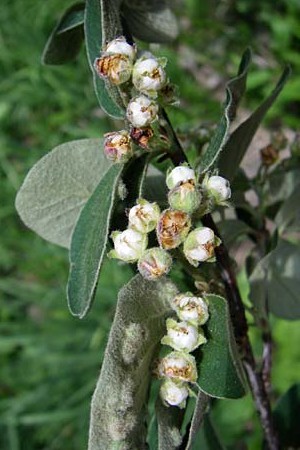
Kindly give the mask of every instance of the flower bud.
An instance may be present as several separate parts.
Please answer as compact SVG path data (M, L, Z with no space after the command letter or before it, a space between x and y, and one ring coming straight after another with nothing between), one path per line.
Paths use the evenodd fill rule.
M215 236L213 230L207 227L200 227L190 232L185 241L183 251L190 264L196 267L199 265L199 262L205 262L203 261L214 262L214 248L221 243L220 239Z
M198 378L195 358L191 355L183 352L175 351L169 354L158 362L158 364L156 372L160 378L167 378L189 382L195 382Z
M160 390L160 396L163 402L167 406L177 406L182 409L186 407L186 400L189 394L188 388L185 384L172 381L173 380L165 380L162 384Z
M162 338L161 343L169 346L176 350L186 352L191 352L196 349L199 345L206 343L206 339L204 336L202 331L198 331L197 327L187 322L177 322L172 319L167 319L166 323L167 329L167 335Z
M171 190L168 195L168 201L171 208L186 212L186 213L191 214L199 207L202 198L201 194L199 190L195 185L193 181L188 181L178 185Z
M168 209L163 211L159 219L156 232L157 232L157 238L160 245L163 249L172 249L178 247L183 241L187 235L191 226L191 220L188 214L182 211Z
M135 143L137 145L144 149L150 149L149 146L149 142L154 135L154 133L153 129L149 126L150 127L139 128L133 127L131 130L130 135L132 139Z
M100 57L95 60L94 67L99 77L103 78L107 78L112 84L118 85L122 84L126 82L130 79L132 71L132 63L129 58L125 55L117 54L111 55L105 55Z
M166 83L167 79L164 67L166 63L165 59L156 58L152 55L147 54L138 59L134 65L133 70L132 77L132 81L136 89L141 92L151 97L157 97L157 93Z
M227 201L231 196L231 192L230 185L229 181L224 178L220 176L212 176L206 179L203 183L204 188L206 189L207 193L210 197L213 197L216 204L221 204Z
M125 56L127 56L132 62L135 58L136 53L136 49L135 45L132 45L128 44L124 36L121 36L109 42L104 48L104 53L108 55L112 55L119 54Z
M132 157L133 153L133 148L131 139L129 133L125 130L120 130L122 131L108 133L104 135L105 139L104 142L104 152L107 158L111 161L117 163L124 163L128 161Z
M140 96L133 98L129 103L127 107L127 113L126 111L127 118L131 124L135 127L139 128L148 126L157 119L158 110L159 110L158 104L144 95L140 95Z
M200 297L193 296L192 293L187 292L183 294L179 294L172 300L171 305L176 312L178 317L182 320L187 321L196 326L199 325L203 325L207 321L209 316L207 303Z
M128 229L122 232L116 231L111 234L114 244L114 250L110 251L108 255L109 257L132 263L137 261L141 256L146 249L148 243L148 239L146 234L142 234L132 229Z
M179 184L187 182L192 182L196 185L196 176L194 170L184 165L183 165L175 167L167 176L166 179L167 188L172 189L179 185Z
M145 251L141 257L138 262L138 269L141 274L145 279L150 280L155 280L160 277L168 273L171 267L172 263L172 258L167 252L162 249L158 247L154 247L149 249Z
M142 233L149 233L155 229L160 215L160 211L159 206L155 203L151 203L143 199L139 199L138 204L133 207L129 210L129 226L134 229Z

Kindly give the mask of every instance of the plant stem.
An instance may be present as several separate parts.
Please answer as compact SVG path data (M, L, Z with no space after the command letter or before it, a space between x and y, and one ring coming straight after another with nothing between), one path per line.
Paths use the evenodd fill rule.
M254 355L248 335L248 326L245 314L245 310L238 287L235 275L231 265L229 254L225 245L222 243L215 250L217 263L225 288L232 322L236 339L239 349L241 358L248 380L255 403L257 411L259 415L264 433L266 443L269 450L279 450L279 445L277 435L274 428L270 403L264 380L257 370ZM163 117L167 124L169 137L173 145L172 152L168 153L174 165L187 162L187 158L165 111L163 109ZM212 229L217 236L221 238L219 231L211 215L208 214L201 218L202 224Z

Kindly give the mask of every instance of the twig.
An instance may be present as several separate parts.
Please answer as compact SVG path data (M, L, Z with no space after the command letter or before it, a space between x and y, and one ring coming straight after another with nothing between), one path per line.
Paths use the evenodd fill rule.
M271 330L267 321L263 319L263 322L261 326L262 328L263 351L262 358L262 367L261 371L262 377L266 390L269 396L271 393L271 378L272 360L273 346Z

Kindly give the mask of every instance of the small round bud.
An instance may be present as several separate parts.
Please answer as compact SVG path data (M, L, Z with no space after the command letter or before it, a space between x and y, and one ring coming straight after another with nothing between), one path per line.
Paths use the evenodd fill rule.
M129 210L129 226L134 229L142 233L149 233L155 229L160 215L160 211L159 206L155 203L151 203L143 199L139 199L138 204L133 207Z
M110 251L108 255L109 257L132 263L137 261L141 256L147 248L148 240L146 234L142 234L132 229L128 229L122 232L117 231L113 232L111 236L113 240L114 244L114 250Z
M104 48L104 53L111 55L119 54L125 56L127 56L132 62L135 58L136 53L136 49L135 45L132 45L128 44L124 36L121 36L109 42Z
M182 211L167 209L161 215L157 227L157 238L160 245L163 249L172 249L177 247L183 242L187 235L190 229L191 225L191 220L188 214Z
M167 176L166 179L167 188L172 189L182 183L188 182L192 182L196 185L196 176L194 170L184 165L183 165L175 167Z
M160 396L163 402L167 406L177 406L182 409L186 407L186 400L189 394L188 388L185 384L172 381L173 380L165 380L162 384L160 390Z
M130 79L132 71L132 62L126 55L116 54L114 55L105 55L100 57L95 60L94 67L99 77L103 78L107 78L112 84L118 85L122 84L126 82Z
M185 241L183 251L190 264L196 267L199 265L199 262L205 262L203 261L214 262L214 248L219 245L221 241L214 234L213 230L207 227L200 227L190 232Z
M155 280L168 273L171 267L172 263L172 258L167 252L162 249L158 247L154 247L149 249L145 251L141 257L138 262L138 269L140 273L145 279L150 280Z
M178 317L182 320L187 321L195 325L201 325L205 324L209 316L207 303L200 297L193 296L192 293L187 292L183 294L179 294L172 300L171 305L176 312Z
M131 130L130 135L135 144L146 150L150 150L149 143L154 135L154 133L153 129L149 126L150 127L139 128L133 127Z
M127 118L131 124L135 127L139 128L148 126L157 119L158 109L159 111L158 104L144 95L142 95L132 99L129 103L127 107L127 113L126 111Z
M201 194L199 190L195 185L193 181L188 181L178 185L171 190L168 195L168 201L171 208L186 212L186 213L191 214L199 207L202 198Z
M217 204L221 204L227 201L231 196L231 192L230 185L229 181L224 178L220 176L210 176L203 184L209 196L214 198L214 200Z
M117 163L124 163L128 161L132 157L133 153L133 148L131 139L129 134L126 130L122 130L117 132L111 132L104 135L105 139L104 140L104 152L107 158L111 161Z
M163 378L167 378L189 382L195 382L198 378L195 358L191 355L183 352L175 351L169 354L158 362L157 370L156 371L159 377Z
M201 331L199 332L196 326L192 325L187 322L177 322L172 319L167 319L166 323L167 329L167 335L162 338L161 343L169 346L176 350L186 352L191 352L195 350L199 345L206 343L206 339Z
M132 81L136 89L141 92L151 97L157 97L157 91L163 88L166 83L167 79L165 71L163 67L165 66L165 61L155 57L150 54L150 56L146 55L138 59L134 65L133 70L132 77Z

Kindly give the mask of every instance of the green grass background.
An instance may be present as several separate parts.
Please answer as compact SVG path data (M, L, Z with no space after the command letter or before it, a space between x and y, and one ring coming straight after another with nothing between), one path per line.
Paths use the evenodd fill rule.
M94 388L113 315L118 289L132 276L129 269L114 262L107 262L101 275L101 294L97 296L93 310L83 322L70 316L67 309L65 291L68 272L68 255L64 250L47 243L26 228L17 217L13 204L16 192L30 167L48 151L62 142L81 138L102 136L104 132L118 127L99 110L93 91L90 73L83 48L78 60L63 67L48 67L40 65L40 57L47 37L63 9L70 5L70 1L2 0L0 15L0 161L1 165L0 214L1 231L0 254L0 448L4 450L77 450L86 448L90 397ZM265 0L263 8L259 2L236 1L223 12L219 2L188 1L175 3L184 28L185 21L191 24L182 32L180 43L195 52L198 63L212 65L216 71L226 78L234 73L242 50L251 43L257 55L266 58L267 65L262 69L255 65L249 80L247 107L255 106L278 75L283 62L290 61L296 74L300 66L299 55L295 49L299 36L300 24L295 15L299 6L295 0L278 2L278 11L271 8L273 3ZM179 67L179 43L159 51L169 57L169 75L180 87L183 107L169 112L176 126L218 120L220 104L188 74ZM215 403L214 414L217 429L228 448L259 448L260 432L251 399L247 398L240 401L224 401ZM272 318L272 324L276 343L273 374L274 398L278 396L298 379L300 366L298 348L300 335L298 324ZM269 124L294 127L299 115L299 78L294 76L269 117ZM247 283L241 278L241 286L245 296L247 292Z

